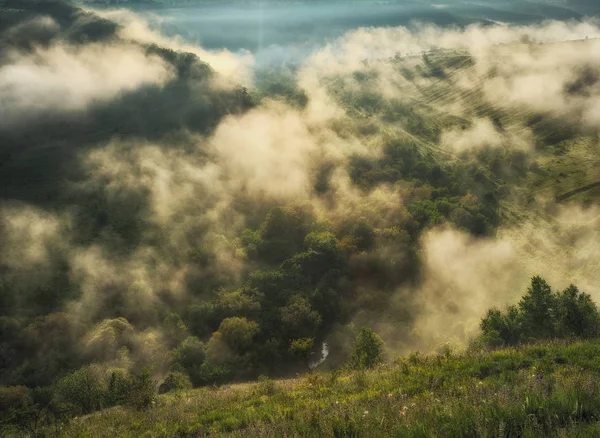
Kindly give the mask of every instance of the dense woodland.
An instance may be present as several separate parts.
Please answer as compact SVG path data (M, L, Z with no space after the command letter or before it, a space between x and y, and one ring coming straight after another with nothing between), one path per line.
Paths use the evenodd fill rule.
M197 56L151 43L124 41L118 24L60 1L0 0L0 68L12 62L9 53L31 54L59 44L81 50L96 44L129 47L168 66L171 76L161 85L148 84L92 103L86 111L34 111L21 121L0 125L0 207L7 212L25 210L25 218L39 220L39 228L21 230L8 215L0 221L0 250L9 255L0 260L0 433L31 433L64 423L70 418L120 404L143 410L154 405L157 393L250 380L261 376L285 377L308 371L326 340L329 347L328 368L366 370L387 359L383 340L369 327L373 320L384 320L398 327L398 338L419 346L418 334L408 333L417 312L417 298L406 292L399 301L395 291L411 291L423 281L422 236L434 227L450 227L473 237L493 237L501 223L500 204L536 165L528 154L509 148L486 148L449 157L423 144L437 144L445 125L468 129L469 121L455 117L426 118L427 109L371 93L368 77L356 77L362 88L350 89L332 79L326 87L347 112L330 130L342 138L357 136L375 140L380 154L351 153L344 162L323 160L310 175L310 200L282 200L252 195L244 185L230 191L231 205L217 233L209 219L217 202L209 191L195 191L167 225L155 220L150 187L117 185L128 175L103 173L103 164L81 158L96 157L104 150L117 150L118 163L130 163L140 144L156 143L162 154L204 165L212 159L210 150L196 147L197 138L209 138L225 118L245 115L270 100L301 110L309 105L309 98L292 79L295 66L259 72L255 88L215 86L219 73ZM599 311L590 296L572 286L557 293L541 277L535 277L519 304L503 310L492 309L481 319L481 333L471 348L489 349L526 344L536 340L594 338L600 329ZM151 294L133 274L116 275L95 258L89 263L100 271L96 295L90 295L88 279L80 274L79 261L96 250L122 270L138 271L141 264L159 278L163 269L179 273L176 286L155 284ZM415 72L397 67L405 77L441 78L460 56L439 62L424 54ZM354 191L365 198L340 213L335 177L342 171ZM44 259L28 263L18 257L50 228L59 230L57 237L43 242ZM566 128L547 136L539 134L537 147L543 151L575 133ZM555 121L527 113L533 131ZM393 194L383 206L368 195L392 188ZM402 127L402 134L385 132L376 125L380 121ZM492 114L498 133L506 116L499 110ZM34 21L40 14L51 17L56 26ZM132 168L134 178L145 179L144 169ZM61 218L57 225L39 211Z

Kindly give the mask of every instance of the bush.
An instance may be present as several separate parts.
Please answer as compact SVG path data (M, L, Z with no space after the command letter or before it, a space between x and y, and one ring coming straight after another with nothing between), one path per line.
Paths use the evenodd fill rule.
M32 400L29 389L24 386L14 386L12 387L0 387L0 436L3 433L2 426L12 424L22 428L28 425L36 415L36 408Z
M363 328L358 335L355 341L353 353L352 353L349 364L352 369L361 369L370 368L382 362L383 360L383 348L384 344L380 337L369 328Z
M174 352L175 360L187 370L191 369L195 366L200 366L204 361L206 355L205 352L205 347L202 341L198 338L194 336L190 336L186 338Z
M103 408L109 403L110 399L107 388L104 381L101 369L97 366L93 365L89 365L81 368L66 376L59 381L56 388L56 393L57 401L62 404L73 414L80 414L89 413Z
M273 395L276 391L277 388L275 382L267 376L261 375L258 379L258 383L254 393L261 396L266 395Z
M224 383L230 376L231 372L227 367L214 364L207 360L202 364L190 370L190 377L191 381L194 386L201 386Z
M170 372L165 378L159 388L159 394L163 394L172 391L191 389L192 385L189 377L183 373L179 372Z
M131 388L126 401L127 405L139 410L150 408L154 403L156 398L155 383L151 377L151 370L145 369L140 373L133 376Z
M108 387L109 396L111 405L116 405L125 403L131 389L132 383L131 377L127 371L122 369L112 371Z

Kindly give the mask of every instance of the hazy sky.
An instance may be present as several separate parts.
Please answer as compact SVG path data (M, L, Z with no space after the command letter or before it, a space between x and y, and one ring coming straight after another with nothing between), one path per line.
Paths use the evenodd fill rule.
M431 5L424 2L336 2L307 5L302 3L262 5L258 4L242 5L233 4L216 6L178 8L163 10L154 19L164 33L181 35L190 42L199 44L208 49L225 48L232 51L249 50L255 54L259 63L296 59L352 29L360 27L382 27L403 26L419 23L428 23L446 27L462 26L474 23L489 25L500 23L525 24L540 22L547 19L578 20L600 7L571 8L528 2L495 2L490 0L477 2L437 2Z

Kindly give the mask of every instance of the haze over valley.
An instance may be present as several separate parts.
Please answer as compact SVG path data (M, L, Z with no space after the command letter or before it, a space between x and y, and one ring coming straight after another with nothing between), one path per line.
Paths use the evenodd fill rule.
M175 436L389 436L423 432L424 436L541 436L559 430L595 437L600 410L591 388L599 387L595 357L600 325L600 143L600 6L593 1L365 2L277 2L0 0L0 436ZM523 409L515 412L499 388L508 385ZM461 410L494 399L494 412ZM438 402L454 412L447 420Z

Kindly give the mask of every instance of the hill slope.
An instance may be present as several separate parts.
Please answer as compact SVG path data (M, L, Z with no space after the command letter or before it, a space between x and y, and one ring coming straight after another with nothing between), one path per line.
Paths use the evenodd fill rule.
M600 431L600 402L596 396L600 387L597 376L600 371L600 341L541 344L523 348L456 356L450 353L433 356L414 355L368 372L313 373L303 378L226 386L214 389L208 388L160 396L155 407L146 412L137 412L119 407L75 420L61 432L60 436L96 437L107 436L146 436L161 437L216 436L307 437L312 436L367 437L412 436L464 437L525 436L597 436Z

